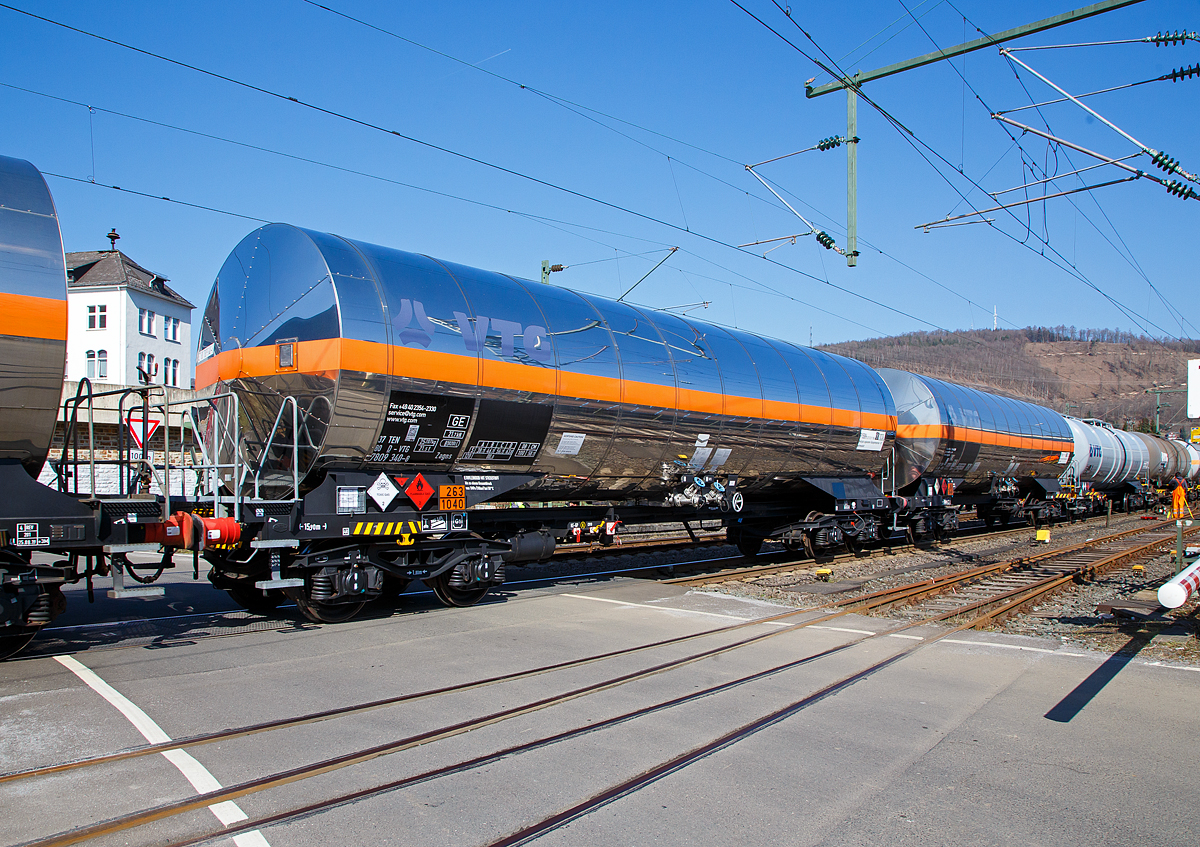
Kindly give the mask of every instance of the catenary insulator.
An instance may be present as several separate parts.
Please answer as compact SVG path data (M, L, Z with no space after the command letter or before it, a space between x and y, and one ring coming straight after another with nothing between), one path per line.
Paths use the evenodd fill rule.
M1173 33L1169 32L1165 33L1160 32L1149 39L1156 46L1170 46L1184 43L1190 38L1195 38L1197 33L1189 33L1185 31L1177 31Z
M1195 199L1199 197L1192 187L1181 182L1172 180L1167 183L1165 187L1169 194L1178 196L1182 199Z
M1179 162L1164 152L1158 151L1153 155L1152 160L1155 166L1168 173L1176 173L1179 169Z
M1189 67L1185 67L1173 70L1167 77L1174 82L1200 75L1200 63Z

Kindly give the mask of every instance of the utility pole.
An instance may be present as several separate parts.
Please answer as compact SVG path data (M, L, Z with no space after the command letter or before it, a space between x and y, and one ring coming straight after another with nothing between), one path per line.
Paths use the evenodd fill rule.
M1166 403L1162 403L1161 396L1165 394L1186 393L1187 388L1173 389L1167 389L1156 386L1153 388L1147 389L1145 393L1150 394L1154 394L1156 398L1156 402L1154 426L1154 435L1160 435L1160 411L1163 406L1170 408L1172 404Z
M847 151L847 235L846 258L848 267L856 267L858 254L857 247L857 146L859 139L857 132L857 94L859 77L857 73L853 79L853 85L847 87L847 131L846 135Z
M806 85L806 97L811 99L843 88L847 90L847 246L846 250L847 266L854 267L857 263L857 142L857 95L864 83L1000 44L1006 41L1030 35L1144 1L1142 0L1104 0L1088 6L948 48L866 72L860 71L827 84L815 87Z

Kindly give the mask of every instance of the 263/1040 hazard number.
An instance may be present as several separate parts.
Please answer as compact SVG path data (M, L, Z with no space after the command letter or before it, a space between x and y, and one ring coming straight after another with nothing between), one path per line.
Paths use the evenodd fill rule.
M458 510L466 510L465 486L461 485L441 485L439 488L439 510L445 511Z

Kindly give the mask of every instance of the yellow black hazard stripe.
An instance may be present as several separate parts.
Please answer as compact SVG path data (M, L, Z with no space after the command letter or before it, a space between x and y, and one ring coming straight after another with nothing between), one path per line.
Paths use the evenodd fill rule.
M362 536L399 536L397 543L402 546L412 545L420 531L420 525L414 521L400 521L386 522L381 521L377 522L357 522L351 531L351 535Z

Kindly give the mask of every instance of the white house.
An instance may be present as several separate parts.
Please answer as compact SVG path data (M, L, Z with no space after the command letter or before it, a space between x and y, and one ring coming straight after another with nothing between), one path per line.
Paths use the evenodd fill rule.
M195 306L169 287L167 279L144 269L119 250L66 253L68 314L67 381L77 381L87 376L93 383L110 383L114 385L139 385L139 367L154 383L191 389L193 381L191 350L191 313Z

